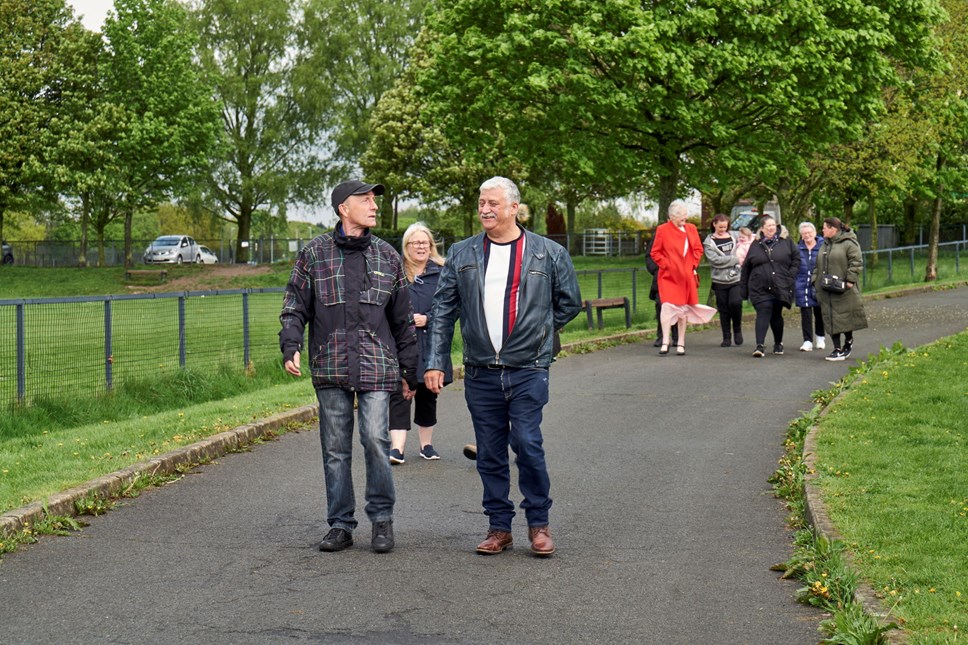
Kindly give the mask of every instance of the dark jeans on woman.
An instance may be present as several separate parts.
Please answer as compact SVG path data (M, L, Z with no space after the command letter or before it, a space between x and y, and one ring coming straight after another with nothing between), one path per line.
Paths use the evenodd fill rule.
M779 300L773 299L773 300L761 302L754 305L756 312L755 329L756 345L765 345L766 336L768 328L772 331L775 344L782 344L784 328L783 314L784 304Z
M803 340L813 342L815 337L822 338L825 334L822 315L821 314L821 307L818 305L811 307L801 307L800 309Z
M731 340L731 332L734 337L741 337L741 330L743 302L741 292L741 287L740 283L726 284L713 282L712 286L716 301L716 307L719 314L723 339L727 341Z

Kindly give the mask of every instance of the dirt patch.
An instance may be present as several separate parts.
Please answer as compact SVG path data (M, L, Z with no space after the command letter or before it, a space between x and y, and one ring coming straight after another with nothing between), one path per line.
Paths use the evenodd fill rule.
M163 284L137 284L127 285L128 292L135 294L148 293L211 290L222 288L230 288L229 283L239 277L264 275L271 272L271 267L264 265L232 264L217 264L213 265L199 265L180 267L166 267L168 278Z

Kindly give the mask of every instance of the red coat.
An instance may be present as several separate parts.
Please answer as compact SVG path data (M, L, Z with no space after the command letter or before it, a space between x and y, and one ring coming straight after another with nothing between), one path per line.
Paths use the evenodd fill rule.
M651 256L659 268L657 276L660 302L678 305L694 305L699 303L697 286L694 273L703 255L703 247L696 226L686 222L684 232L669 221L657 227L651 250ZM686 239L688 242L688 250L684 253Z

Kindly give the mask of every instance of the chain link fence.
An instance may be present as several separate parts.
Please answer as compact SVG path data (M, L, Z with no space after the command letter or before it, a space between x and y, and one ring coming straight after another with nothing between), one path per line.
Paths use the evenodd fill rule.
M244 370L251 366L279 362L278 333L283 287L213 291L43 299L0 300L0 406L28 405L38 398L91 397L101 395L126 382L156 378L184 368ZM648 295L652 280L645 268L578 270L580 288L584 299L629 297L635 323L653 323L654 311ZM863 290L921 281L924 274L928 251L926 245L864 252ZM940 280L961 275L961 263L968 241L940 244L938 268ZM700 266L701 283L700 300L705 300L710 278L707 265ZM606 312L610 326L624 323L624 314L618 310ZM581 329L586 323L581 315L570 324L568 329Z
M39 398L97 397L126 382L156 378L183 368L219 369L225 367L238 370L279 359L278 335L283 288L19 300L0 300L0 406L27 405Z

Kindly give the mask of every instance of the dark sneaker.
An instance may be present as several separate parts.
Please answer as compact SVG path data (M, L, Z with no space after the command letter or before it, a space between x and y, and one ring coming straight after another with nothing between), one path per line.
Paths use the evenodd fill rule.
M421 448L420 452L420 456L424 459L429 460L436 460L440 459L440 455L435 450L431 444L429 444Z
M784 354L784 350L783 345L782 343L775 343L773 349L773 354L776 355L782 355Z
M732 343L730 339L728 338L724 338L720 345L722 347L730 347Z
M738 331L734 333L733 339L734 345L739 346L743 345L743 341L744 341L742 333Z
M757 345L755 350L752 355L754 357L758 357L756 358L763 357L765 354L765 349L763 345Z
M477 448L476 444L466 444L463 449L463 453L466 458L476 461L477 457Z
M391 449L389 455L389 460L391 464L397 465L405 463L404 454L399 450L395 449Z
M341 528L332 528L318 545L318 550L326 552L335 552L343 550L353 545L353 539L351 533Z
M658 347L662 344L661 337L662 336L657 336L654 341L653 343L653 347Z
M841 352L844 358L846 358L850 356L852 349L852 342L846 342Z
M842 350L835 348L829 355L825 357L825 360L830 361L841 361L845 360L846 356Z
M386 553L392 550L394 546L394 540L392 524L392 520L373 522L371 546L376 553Z

